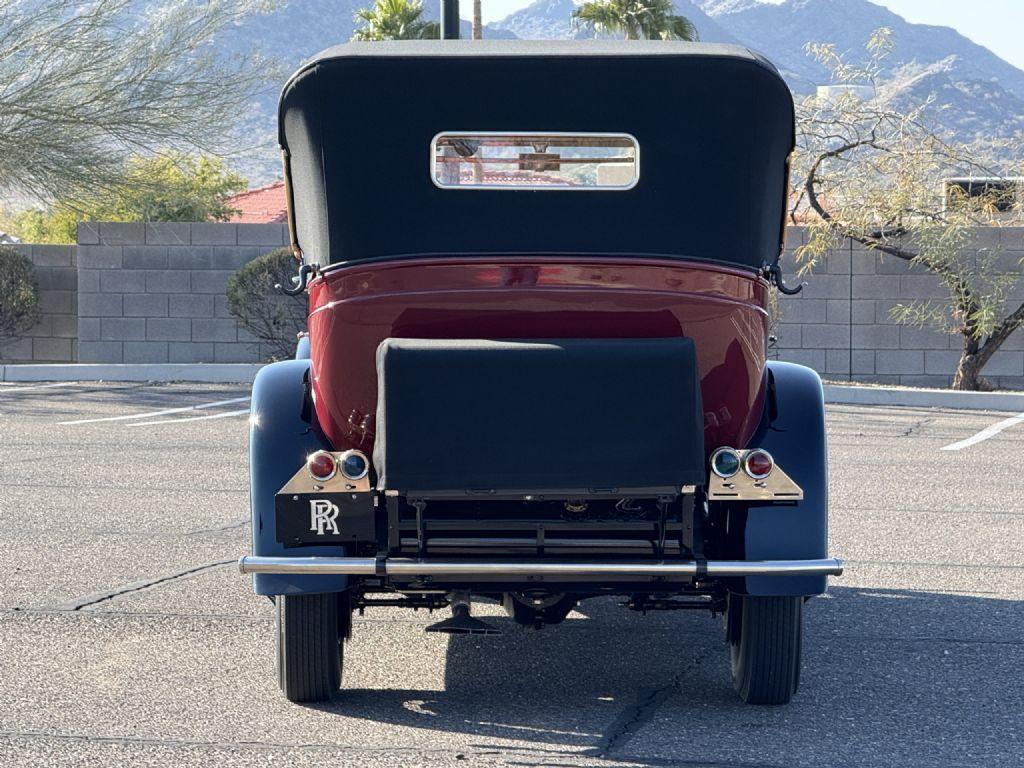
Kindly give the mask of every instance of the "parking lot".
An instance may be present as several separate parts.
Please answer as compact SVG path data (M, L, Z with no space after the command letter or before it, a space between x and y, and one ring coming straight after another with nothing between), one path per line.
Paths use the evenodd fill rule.
M272 604L254 596L234 561L249 549L246 386L105 384L0 386L0 565L0 766L125 765L260 765L759 766L1024 766L1024 484L1018 464L1024 451L1024 423L1011 423L985 439L969 440L1009 414L842 406L828 408L831 478L831 553L846 560L847 572L807 608L801 689L790 706L774 708L743 707L732 692L721 622L689 611L638 616L610 599L585 603L565 624L535 632L495 617L505 632L494 638L428 635L421 630L436 617L381 608L356 619L339 702L324 706L289 705L276 688ZM497 606L481 606L480 614L502 615Z

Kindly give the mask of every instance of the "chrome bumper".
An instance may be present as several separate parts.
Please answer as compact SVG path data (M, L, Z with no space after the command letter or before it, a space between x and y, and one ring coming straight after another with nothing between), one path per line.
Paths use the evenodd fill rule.
M707 561L704 565L695 561L661 562L507 562L420 560L404 558L384 558L276 557L244 556L238 561L241 573L298 574L334 574L406 577L527 577L531 576L608 578L644 576L657 577L738 577L760 575L842 575L843 563L838 559L747 561Z

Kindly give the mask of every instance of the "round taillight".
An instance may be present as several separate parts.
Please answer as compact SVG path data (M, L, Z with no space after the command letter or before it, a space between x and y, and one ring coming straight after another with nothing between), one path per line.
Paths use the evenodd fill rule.
M718 476L724 479L734 476L740 469L741 462L739 455L734 449L727 447L723 447L716 450L712 455L710 460L712 471Z
M756 449L749 452L746 457L744 463L745 472L752 478L756 480L767 478L773 470L774 466L774 462L772 456L766 451L762 449Z
M328 451L318 451L309 455L307 459L307 469L309 473L315 480L322 481L326 481L334 477L337 471L337 465L333 456Z
M369 468L367 459L365 455L357 451L351 451L342 457L340 468L342 473L348 480L359 480L366 476Z

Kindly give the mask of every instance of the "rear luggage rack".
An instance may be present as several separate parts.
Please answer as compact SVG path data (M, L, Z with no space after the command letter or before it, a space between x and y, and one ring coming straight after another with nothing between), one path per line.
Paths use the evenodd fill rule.
M688 494L618 499L585 498L523 502L426 501L422 499L386 496L388 540L387 549L389 555L428 558L435 556L495 557L616 556L620 558L682 556L699 559L694 533L698 526L693 489L687 486Z

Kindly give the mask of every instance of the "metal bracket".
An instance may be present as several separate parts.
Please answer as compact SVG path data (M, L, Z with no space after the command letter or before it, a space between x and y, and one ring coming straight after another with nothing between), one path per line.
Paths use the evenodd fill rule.
M275 288L290 296L295 296L303 293L306 289L310 278L316 275L318 269L318 265L303 264L299 269L297 277L291 279L295 286L290 288L281 284L276 284Z
M785 295L795 295L801 292L805 284L804 282L799 283L796 287L789 287L785 285L780 265L777 261L766 269L766 276L769 281L776 286L779 291Z
M709 479L707 495L709 501L799 501L804 499L803 490L776 464L768 477L758 480L750 477L741 470L731 477L722 478L712 472ZM749 450L738 451L742 463Z

